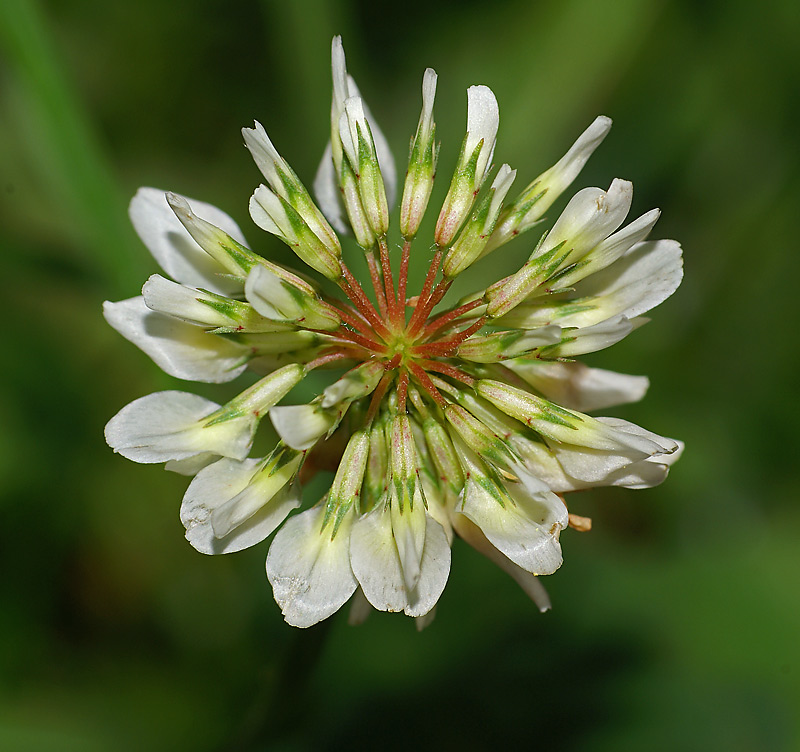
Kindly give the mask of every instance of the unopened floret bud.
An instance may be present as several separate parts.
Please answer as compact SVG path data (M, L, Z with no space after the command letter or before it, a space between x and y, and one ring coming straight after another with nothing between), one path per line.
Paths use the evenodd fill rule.
M468 90L467 132L449 190L440 212L435 232L435 242L441 248L449 245L469 212L491 164L499 122L499 112L495 96L487 86L472 86Z
M420 118L416 133L411 144L409 162L400 210L400 233L407 240L413 239L417 232L429 200L434 180L438 155L438 147L435 142L435 123L433 119L433 107L436 88L437 74L430 68L425 71L422 90L423 102Z
M340 325L340 319L333 308L323 302L310 286L302 287L285 278L281 277L266 267L260 266L254 268L248 276L245 286L245 295L255 310L265 317L300 324L310 329L319 329L327 331L335 330Z
M359 196L370 227L377 237L383 237L388 229L388 208L383 179L371 130L365 114L363 102L360 97L349 97L345 102L345 106L339 122L339 135L345 153L357 178Z
M263 229L277 236L293 250L301 260L331 280L339 279L342 273L339 261L341 250L338 246L328 246L316 235L298 212L282 197L278 195L265 185L261 185L256 190L250 200L249 209L253 221Z
M473 214L460 233L444 260L443 270L446 277L453 278L466 269L479 258L500 214L502 203L516 176L516 172L505 163L500 169L481 205Z
M610 118L600 115L581 135L565 155L554 165L529 184L503 212L482 255L489 253L537 224L547 210L578 175L589 158L609 132L612 122Z

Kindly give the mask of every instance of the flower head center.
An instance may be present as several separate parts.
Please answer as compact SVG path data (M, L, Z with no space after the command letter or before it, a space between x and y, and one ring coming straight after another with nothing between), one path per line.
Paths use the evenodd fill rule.
M333 334L338 341L327 354L317 360L327 362L332 359L354 359L363 362L378 360L383 363L385 374L382 388L376 389L370 412L375 413L388 388L397 380L399 407L403 411L409 382L413 382L440 406L446 403L428 372L444 374L471 386L475 380L449 361L457 354L459 345L480 329L487 319L476 310L484 301L480 299L454 308L441 314L432 313L450 288L451 280L445 276L437 282L443 255L439 249L434 253L420 294L413 298L406 298L410 241L404 242L398 279L393 276L386 241L382 237L367 257L375 300L374 304L344 263L339 283L348 300L345 305L337 301L331 303L343 319L339 327Z

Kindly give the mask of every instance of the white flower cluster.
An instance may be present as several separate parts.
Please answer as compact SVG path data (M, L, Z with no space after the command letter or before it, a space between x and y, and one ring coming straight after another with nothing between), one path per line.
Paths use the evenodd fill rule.
M682 278L681 246L671 240L646 240L660 214L654 209L624 226L632 201L632 183L615 178L607 191L587 187L576 194L515 273L441 310L453 280L465 269L541 222L545 212L573 181L611 126L609 118L597 117L562 159L507 201L517 171L503 164L489 183L499 121L497 101L486 85L468 88L467 133L436 224L428 274L419 295L407 296L411 247L429 202L439 153L433 112L437 75L428 68L423 78L421 116L413 140L399 211L400 257L393 260L388 241L396 171L388 146L347 70L340 38L334 39L331 138L315 181L316 203L258 123L242 133L266 182L255 190L249 205L254 223L286 243L304 264L338 287L342 295L251 251L235 221L211 205L150 188L141 189L130 204L133 226L169 278L153 274L138 297L104 305L107 321L173 377L221 384L250 371L259 378L224 406L180 390L151 394L124 407L106 426L106 439L114 450L136 462L157 463L192 477L180 513L190 544L205 554L230 553L257 544L279 528L267 556L267 575L287 622L304 628L328 617L356 594L352 618L362 619L367 605L429 621L449 575L454 534L461 537L507 571L544 611L550 603L538 577L553 573L563 561L558 535L568 526L588 530L590 521L569 514L564 494L595 486L651 487L663 481L683 446L625 421L585 414L641 399L648 379L588 367L574 358L612 345L646 321L641 316L673 293ZM308 404L278 405L314 368L337 372L330 385ZM372 290L369 295L347 266L339 234L350 233L366 259ZM324 469L335 469L330 488L320 502L288 518L303 503L301 485ZM249 458L255 433L266 415L279 435L278 445L266 458Z

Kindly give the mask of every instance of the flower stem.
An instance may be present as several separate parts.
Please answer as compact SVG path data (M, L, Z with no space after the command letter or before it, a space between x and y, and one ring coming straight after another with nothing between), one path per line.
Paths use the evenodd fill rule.
M402 249L401 261L398 284L397 303L397 322L398 326L403 325L405 318L405 312L410 254L411 241L405 240Z
M424 303L418 309L420 312L419 316L414 324L409 326L408 335L411 337L417 335L422 328L426 319L435 306L440 302L452 284L452 280L448 279L442 279Z
M383 289L378 268L377 261L372 251L366 253L366 258L370 276L377 303L382 316L387 317L387 301Z
M341 329L336 333L337 336L356 343L360 345L368 351L373 353L376 352L383 354L387 351L384 345L354 332L345 329Z
M426 372L423 368L413 361L407 361L407 367L417 382L425 392L429 394L434 401L442 408L446 407L448 403L435 386Z
M408 325L408 331L410 332L417 326L417 322L424 316L427 315L424 311L424 305L430 294L436 274L438 273L440 263L443 255L442 251L437 249L432 260L424 282L422 290L419 296L413 313Z
M350 307L340 301L336 301L335 305L329 304L336 314L338 316L349 325L363 334L367 337L371 332L368 322L354 309L346 310ZM358 315L353 314L358 313Z
M373 393L367 413L365 423L368 427L372 423L389 386L394 377L393 371L387 371L382 377L378 385Z
M437 355L441 356L453 354L458 346L481 328L487 321L489 317L482 316L470 326L459 332L449 340L443 340L427 343L414 347L412 351L414 355Z
M310 370L335 361L345 359L351 355L341 350L336 351L320 356L306 364L306 369L310 371Z
M434 334L440 329L462 315L484 304L484 300L481 298L465 304L441 315L429 322L425 327L423 331L423 337L428 338Z
M387 302L389 317L392 322L396 321L397 315L397 301L395 292L388 247L385 237L383 237L378 240L381 265L385 290L385 295Z
M398 410L400 414L404 414L406 411L406 402L409 380L408 370L403 370L398 378L398 385L397 389L398 399Z
M367 297L359 283L344 263L341 263L345 285L345 291L348 296L362 314L372 325L379 336L384 337L388 336L389 332L372 304Z
M419 361L421 366L430 371L441 373L462 382L468 386L472 387L476 380L461 370L455 367L439 361L425 359Z

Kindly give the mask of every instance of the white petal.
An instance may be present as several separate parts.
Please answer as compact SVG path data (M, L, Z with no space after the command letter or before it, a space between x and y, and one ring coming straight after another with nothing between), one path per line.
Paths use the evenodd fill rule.
M420 617L431 612L434 608L445 587L450 571L451 556L450 547L445 532L440 524L426 514L426 525L425 540L419 578L416 588L410 593L408 598L409 602L405 609L406 614L413 617Z
M678 447L678 443L673 439L659 435L626 420L614 417L598 417L596 420L601 424L608 426L613 430L621 432L631 437L641 437L645 439L645 442L654 445L660 449L660 453L670 454L676 451ZM631 443L632 446L639 446L640 444Z
M143 287L142 292L147 307L154 311L168 315L194 325L202 327L209 327L230 326L232 322L230 318L218 312L212 307L202 302L211 298L194 288L184 286L166 279L160 275L154 273L147 281Z
M575 288L582 290L585 285L590 290L592 283L582 282L609 266L628 253L648 236L660 215L660 210L653 209L611 235L598 245L584 258L582 263L558 278L556 286L559 290ZM593 323L599 320L596 316L597 310L579 313L573 318L580 323L586 317L586 323ZM589 294L581 292L580 295Z
M317 203L324 216L337 232L347 235L351 230L344 214L339 185L332 157L331 145L328 141L314 180L313 189ZM373 120L368 116L369 109L364 105L370 125L387 198L387 205L391 208L396 198L397 182L396 167L386 139Z
M555 351L559 357L570 357L595 352L607 348L626 337L636 326L642 324L643 320L632 322L626 316L619 315L594 325L574 330L565 330L562 336L575 338L558 346Z
M227 271L204 251L192 238L171 209L165 197L165 192L154 188L140 188L132 200L129 209L130 218L136 231L161 267L171 277L180 283L195 287L202 287L222 294L241 291L241 283L223 276ZM247 244L238 226L227 214L207 203L187 199L198 216L222 229L241 244Z
M187 428L218 409L218 404L194 394L175 391L153 393L136 400L126 406L110 420L105 429L106 442L115 450L131 460L146 463L166 462L171 459L185 459L198 454L199 450L193 451L172 446L169 438L177 434L181 436Z
M360 123L363 131L364 119L363 100L359 97L349 97L344 104L344 110L339 121L339 133L344 151L353 167L354 171L358 172L359 166L359 153L357 127ZM367 134L362 135L365 139Z
M249 351L246 346L207 332L201 328L149 309L145 303L143 296L116 302L104 302L103 313L109 324L131 342L141 349L166 373L180 379L212 383L223 383L233 380L246 369Z
M665 479L671 466L679 459L683 452L685 444L681 441L661 436L630 422L614 417L597 418L605 424L646 438L653 441L663 447L664 452L646 458L640 462L634 463L615 473L611 473L607 479L610 485L621 486L632 488L648 488L657 485Z
M547 399L566 408L586 412L638 401L644 397L649 385L649 380L644 376L633 376L587 366L579 362L566 363L537 361L512 361L505 364L530 384Z
M515 436L512 440L513 447L523 459L526 470L541 479L556 493L565 493L598 486L618 486L630 488L648 488L659 484L666 478L669 468L679 457L683 448L682 443L658 437L667 447L665 451L642 458L642 453L624 453L625 450L603 452L584 449L575 449L576 464L571 464L568 445L554 445L554 449L538 442ZM566 458L566 465L584 479L567 474L558 457ZM618 419L605 418L604 422L615 425ZM648 435L643 429L639 429L641 435ZM669 451L676 444L677 449Z
M222 459L200 472L193 480L186 491L181 508L181 520L186 528L186 538L196 550L206 554L221 554L235 552L255 545L263 540L280 525L292 509L297 508L301 501L298 487L293 484L286 487L225 536L220 538L216 537L212 524L212 515L221 507L247 490L255 470L263 460L247 459L241 462L229 459Z
M591 480L584 480L566 473L557 456L565 456L566 445L554 445L558 452L543 444L518 436L511 438L513 447L522 458L526 470L540 479L555 493L566 493L599 486L620 486L630 488L647 488L657 485L666 478L669 467L679 456L682 446L678 441L678 450L668 454L657 454L641 458L641 453L622 456L616 463L612 462L610 469L607 455L615 453L574 449L581 464L575 470Z
M666 456L678 450L678 444L674 440L660 436L627 421L615 418L600 417L596 419L597 424L607 427L609 437L619 442L618 448L598 449L548 442L552 451L564 469L570 476L585 482L592 483L607 482L610 476L622 470L651 457L659 463L663 463Z
M261 123L256 120L254 129L242 128L242 133L246 146L258 168L267 181L274 187L282 185L278 169L285 171L286 164L273 145Z
M296 300L277 274L263 266L256 266L250 271L245 284L245 293L247 300L259 314L271 319L285 319L294 320L302 317L302 310Z
M391 208L396 198L396 184L397 180L395 163L387 141L371 112L369 106L363 98L352 76L348 76L348 97L361 97L364 114L369 124L384 184L388 206Z
M564 156L552 167L546 172L541 175L537 181L542 188L547 187L547 194L537 201L537 214L543 213L564 190L570 185L580 172L592 154L604 139L610 130L612 123L611 119L605 116L598 116L587 129L583 132Z
M412 591L417 585L421 572L421 565L424 549L426 526L426 513L419 486L414 496L413 507L406 501L402 513L396 499L392 500L391 509L392 527L407 590ZM393 483L390 487L395 488Z
M396 612L403 611L407 604L406 590L400 561L392 530L391 515L386 505L380 504L376 509L355 522L351 534L350 553L352 570L370 604L375 608L382 611Z
M572 198L551 230L542 249L542 253L563 241L566 243L564 251L572 249L573 253L568 262L574 261L599 244L620 227L628 213L632 201L633 189L631 182L615 179L607 191L592 187L583 189Z
M199 422L219 408L218 404L194 394L176 391L166 391L152 394L138 399L126 406L110 420L105 429L106 440L113 449L127 458L140 463L155 463L187 459L198 454L210 452L239 459L247 457L257 421L250 414L206 427Z
M590 486L567 475L552 451L546 444L532 440L517 434L510 437L513 448L523 459L523 463L527 471L544 482L554 493L564 493L579 490Z
M270 531L278 526L290 511L300 504L300 495L297 489L289 495L295 504L289 507L283 502L286 496L284 492L294 479L302 459L302 455L298 454L278 467L271 457L266 459L247 480L245 486L231 496L223 496L217 488L214 495L216 499L210 520L214 535L220 539L230 538L240 528L247 527L252 519L267 509L278 514L269 515L274 523ZM213 466L207 473L214 474ZM273 502L277 502L278 510L273 506Z
M671 466L682 454L684 447L683 442L676 441L678 448L670 454L658 455L632 464L616 472L610 474L605 480L608 485L625 487L632 489L641 489L654 487L665 480Z
M383 179L387 203L390 210L394 204L397 192L397 174L394 160L386 138L372 116L368 107L364 104L365 112L372 134L381 175Z
M332 68L333 94L333 117L338 118L343 107L344 101L350 95L349 90L349 83L346 66L346 61L341 36L337 35L332 40L331 58Z
M593 274L611 264L630 250L633 246L642 241L650 234L660 215L660 210L653 209L638 218L613 234L593 249L585 269L576 270L575 275L567 275L560 281L559 286L569 286L578 279Z
M568 431L553 432L553 437L546 439L551 446L557 442L564 447L572 445L579 447L598 449L604 451L625 453L636 459L672 452L676 449L675 441L657 435L624 420L602 417L594 418L581 414L581 423L576 431Z
M344 218L340 189L332 156L331 145L328 141L314 180L313 187L318 206L326 218L337 232L344 234L350 232L349 227Z
M426 500L428 504L428 514L443 528L449 546L452 546L453 532L451 518L456 499L450 485L443 483L441 489L436 486L426 471L422 471L420 475Z
M433 126L433 111L437 81L437 74L433 69L427 68L424 73L422 88L422 107L418 127L418 134L422 143L426 143L430 137Z
M301 451L311 449L323 435L327 433L335 422L335 415L322 411L315 405L294 405L275 407L271 408L269 414L276 431L285 444L294 449Z
M627 471L632 465L644 461L640 454L622 449L617 451L593 449L567 445L551 444L550 449L566 473L587 486L596 485L612 485L608 480L612 474L618 473L623 470Z
M491 185L491 189L495 191L491 201L490 208L488 214L488 221L493 221L499 213L501 205L516 177L517 170L513 169L507 164L503 164L499 169Z
M392 516L388 509L381 506L355 523L351 535L351 565L367 599L378 610L394 612L402 611L411 616L421 616L429 612L435 605L444 589L450 570L450 550L447 538L441 526L430 517L426 515L425 540L416 587L410 590L407 587L392 527Z
M607 316L622 314L631 319L650 310L668 298L679 286L683 276L681 248L677 241L667 240L658 241L639 243L617 262L583 281L576 290L578 295L600 298L603 313Z
M508 503L503 507L476 483L471 477L465 486L462 506L456 508L478 526L490 542L513 562L532 574L551 574L562 564L562 557L558 537L561 530L567 526L568 512L562 501L552 492L545 502L540 499L535 500L522 493L514 493L515 504Z
M476 181L479 186L491 164L494 151L499 123L499 109L495 95L489 87L482 85L470 86L467 91L468 99L467 128L466 155L470 155L477 145L482 138L484 142L476 167Z
M288 243L294 242L296 238L290 226L285 209L279 197L267 186L262 184L256 188L249 201L249 212L254 223L265 231L278 237Z
M510 464L510 471L517 476L524 491L525 498L530 497L533 501L546 505L553 504L552 491L547 482L536 474L529 471L524 463L515 462Z
M220 459L219 455L212 453L206 453L193 456L183 460L171 460L165 463L164 469L168 471L187 476L194 476L201 470Z
M328 142L314 181L314 191L320 208L328 221L340 234L349 232L349 224L344 217L338 178L333 158L331 143ZM333 129L337 130L346 99L360 96L359 90L353 78L347 74L345 56L340 36L335 36L332 42L332 62L333 96L331 115ZM384 136L364 101L363 107L365 116L369 123L384 183L388 207L392 206L396 196L396 170L393 158Z
M331 524L322 529L325 506L321 504L289 519L276 535L270 548L266 563L267 573L276 600L289 624L298 627L308 627L332 615L353 595L358 584L351 570L349 559L349 540L353 514L349 512L342 522L335 537L331 541Z

